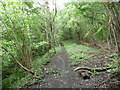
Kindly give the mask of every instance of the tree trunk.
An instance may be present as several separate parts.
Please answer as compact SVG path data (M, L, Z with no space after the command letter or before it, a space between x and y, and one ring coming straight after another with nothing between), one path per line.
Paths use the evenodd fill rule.
M118 56L120 57L120 22L119 18L120 14L119 11L120 13L119 9L120 11L120 5L119 7L120 4L119 3L115 3L111 2L113 3L107 3L106 6L107 6L110 13L110 15L112 19L112 27L113 25L112 29L114 33L114 36L116 44ZM115 30L114 31L114 29L115 29Z

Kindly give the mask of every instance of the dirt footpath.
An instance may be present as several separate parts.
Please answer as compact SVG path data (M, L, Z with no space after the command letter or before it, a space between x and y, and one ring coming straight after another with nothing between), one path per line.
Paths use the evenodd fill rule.
M43 81L38 84L38 82L36 85L34 84L29 87L36 88L115 88L120 87L120 78L116 77L111 77L113 78L109 79L112 75L109 73L105 71L101 72L98 72L100 73L96 75L92 75L91 74L90 79L83 79L80 75L79 73L74 71L74 68L78 67L76 66L70 67L71 63L69 59L69 55L67 53L65 48L63 47L65 46L61 46L61 50L60 53L53 57L51 61L46 67L48 69L54 67L58 68L60 72L59 71L59 75L52 73L54 74L50 73L52 74L46 74L44 79L43 80ZM88 61L84 61L79 65L77 66L93 67L91 68L97 67L101 67L105 64L104 60L105 62L105 57L99 57L101 56L96 54L93 58ZM95 54L94 52L93 54Z

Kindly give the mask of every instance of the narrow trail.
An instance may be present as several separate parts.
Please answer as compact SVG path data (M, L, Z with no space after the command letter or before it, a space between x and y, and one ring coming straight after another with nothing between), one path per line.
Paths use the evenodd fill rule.
M46 88L59 88L57 87L62 88L67 88L71 86L69 83L70 81L69 74L64 72L71 70L70 69L69 65L70 61L69 63L67 52L65 48L63 47L65 46L61 46L60 54L56 55L53 59L50 65L50 67L54 67L54 66L60 69L61 73L65 74L61 76L57 76L51 75L44 79L44 84L40 86L43 88L43 87Z
M110 77L111 74L105 71L106 72L101 72L97 75L93 76L91 74L91 78L89 79L84 80L79 74L79 73L74 71L74 68L76 67L70 67L71 63L69 59L69 55L68 55L66 50L64 46L61 46L61 48L60 53L53 57L51 61L47 66L46 68L50 68L55 67L59 68L62 75L58 75L50 74L46 75L42 82L41 84L41 82L36 85L33 85L29 87L36 88L36 87L39 88L96 88L96 87L100 88L104 88L109 87L110 89L109 83L114 81L111 80L110 82L110 80L106 83L104 83L100 85L98 84L104 81L105 80ZM100 67L104 65L105 63L102 61L105 60L103 57L101 59L97 57L99 57L99 54L98 56L94 56L95 60L93 58L93 62L92 60L86 61L80 64L79 66L85 66L89 67L93 66L92 67L96 66ZM98 63L98 60L102 60L101 63Z

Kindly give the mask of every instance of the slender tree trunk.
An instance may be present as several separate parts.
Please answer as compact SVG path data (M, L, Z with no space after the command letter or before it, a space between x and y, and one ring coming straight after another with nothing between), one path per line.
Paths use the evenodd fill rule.
M119 3L115 3L111 2L113 3L107 3L106 6L107 6L109 11L111 15L110 15L112 19L112 30L114 30L113 33L114 31L114 36L116 44L118 55L120 58L120 20L119 19L120 13L117 12L120 12L119 9L120 11L120 5L119 7L120 4Z

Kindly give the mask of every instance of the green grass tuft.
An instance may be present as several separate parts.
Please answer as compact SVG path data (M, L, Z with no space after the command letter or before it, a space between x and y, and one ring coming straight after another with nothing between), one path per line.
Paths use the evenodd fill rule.
M72 65L78 65L81 61L88 60L90 60L88 59L93 56L89 55L88 54L88 53L93 52L99 52L99 51L93 48L83 45L79 45L75 43L71 42L65 42L64 45L67 50L68 53L70 57L70 59L72 63Z

